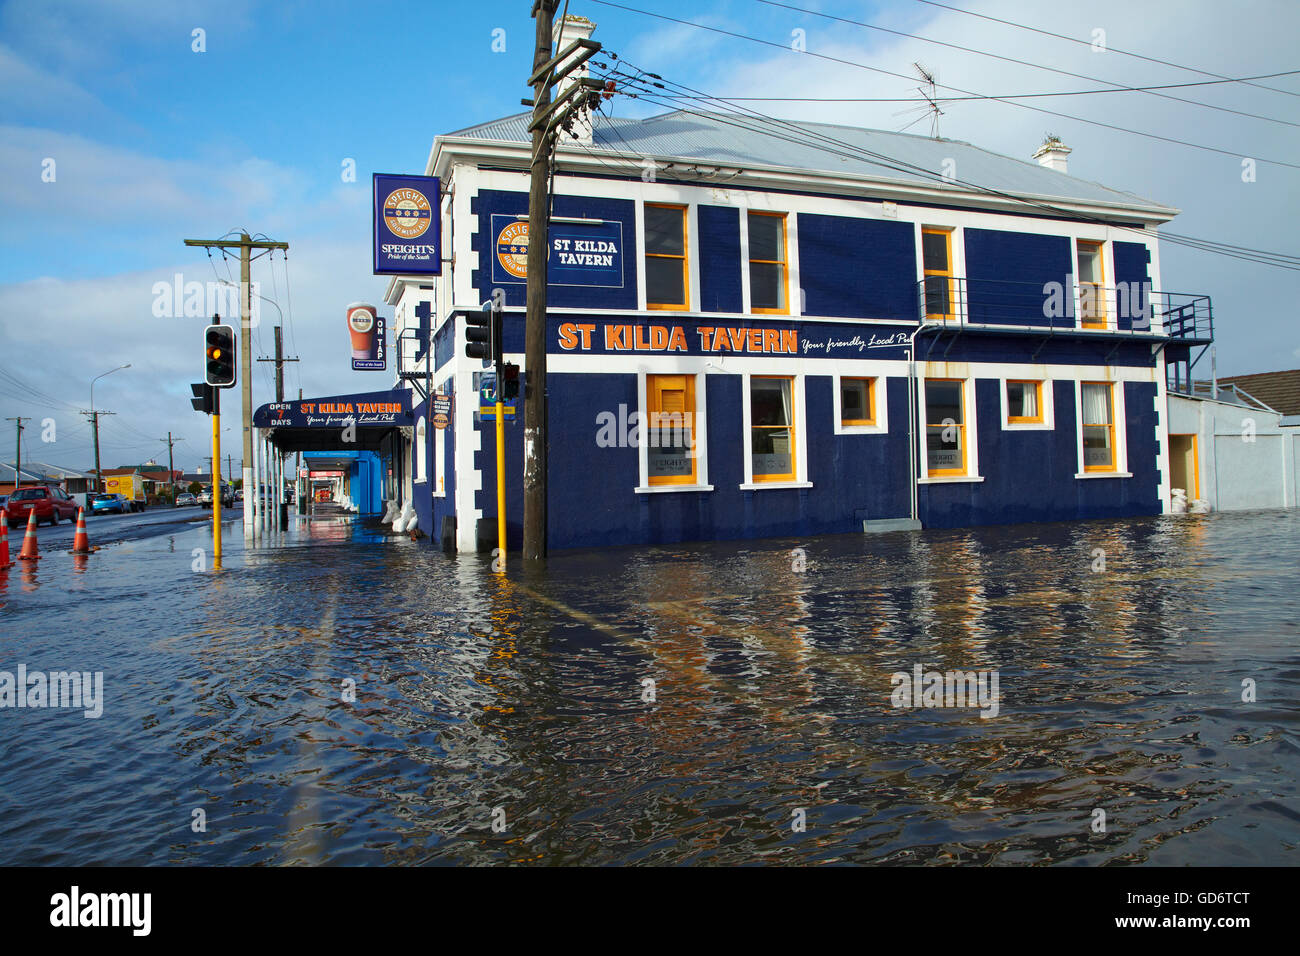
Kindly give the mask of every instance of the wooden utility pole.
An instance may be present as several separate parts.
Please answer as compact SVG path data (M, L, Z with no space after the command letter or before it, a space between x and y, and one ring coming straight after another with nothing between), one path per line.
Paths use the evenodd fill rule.
M549 254L550 177L555 138L588 108L588 96L604 84L586 79L571 83L552 104L551 88L600 50L600 45L588 39L576 40L552 56L556 0L536 0L531 13L536 22L534 71L529 80L535 96L524 104L533 106L529 204L529 239L527 256L524 409L524 498L523 557L527 560L545 559L547 552L548 431L546 385L547 365L547 269Z
M91 410L81 412L91 419L92 425L95 461L96 489L99 493L104 491L101 471L98 426L98 420L101 415L111 415L116 413L100 410Z
M545 125L541 124L533 129L529 200L529 236L526 289L524 426L525 430L523 556L525 560L544 559L547 552L546 516L547 494L546 320L550 152ZM537 0L533 8L536 41L534 59L534 119L543 114L550 103L552 72L543 68L551 58L554 6L553 0Z
M19 486L20 482L21 450L21 436L24 428L23 421L30 420L30 417L12 417L5 420L15 421L17 425L17 440L15 465L14 486L16 490Z
M185 239L184 245L211 248L236 248L240 249L241 273L240 285L242 296L241 307L240 366L242 409L243 464L243 486L248 489L253 483L252 471L253 451L252 424L251 327L252 296L251 287L251 251L256 248L267 252L277 249L287 252L288 243L269 240L254 240L246 233L241 233L238 239L197 240ZM254 529L252 508L244 508L243 524L245 533L250 535Z
M278 325L274 327L275 357L258 357L257 362L274 362L276 366L275 373L275 380L276 402L281 404L284 400L284 375L283 368L285 363L299 361L299 358L284 358L282 352L282 327Z
M174 464L173 453L173 446L175 442L185 440L181 439L173 440L169 430L167 439L160 439L160 441L165 441L168 445L169 452L168 457L169 461L168 478L168 484L172 491L172 499L174 505L175 495Z

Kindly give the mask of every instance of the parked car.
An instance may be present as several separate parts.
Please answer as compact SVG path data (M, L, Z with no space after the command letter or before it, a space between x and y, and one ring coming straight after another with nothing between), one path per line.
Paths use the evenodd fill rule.
M188 493L181 493L176 496L175 507L190 506L197 506L198 500L194 494Z
M204 487L199 493L196 500L199 506L207 507L211 507L213 500L213 495L211 487Z
M45 521L54 526L63 518L74 519L78 510L76 502L59 487L50 485L34 485L20 487L9 495L4 507L9 525L14 528L29 521L29 513L35 511L38 524Z
M100 493L91 496L91 513L96 515L110 512L120 514L130 513L133 509L132 502L123 495L118 493Z

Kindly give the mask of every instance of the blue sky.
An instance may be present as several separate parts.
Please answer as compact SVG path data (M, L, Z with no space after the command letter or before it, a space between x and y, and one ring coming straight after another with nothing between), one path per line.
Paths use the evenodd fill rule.
M180 243L242 227L288 241L293 314L289 351L305 359L288 373L289 389L324 394L380 388L382 374L349 372L341 306L357 299L381 303L385 280L369 275L369 184L371 172L422 172L434 135L521 110L533 45L529 0L368 4L36 0L0 3L0 289L8 379L0 377L0 416L54 417L61 439L27 454L72 467L88 466L88 429L76 410L88 406L90 378L121 363L133 365L96 385L96 404L119 413L105 422L101 445L108 465L166 454L165 432L186 436L177 463L192 469L203 449L206 421L188 408L188 382L197 377L197 323L151 316L153 282L214 277L206 256ZM1242 183L1238 156L1218 156L993 103L953 103L941 118L940 134L1026 159L1049 129L1072 145L1071 173L1178 207L1174 231L1294 254L1300 170L1260 163L1254 183ZM951 0L961 7L1085 39L1104 29L1109 45L1237 77L1294 68L1300 6L1283 0L1235 5L1200 2L1121 2L1051 5L1014 0ZM916 84L580 0L569 9L597 22L596 38L635 63L692 87L729 95L899 97L912 95ZM627 5L787 44L802 29L808 50L906 73L918 59L954 86L991 93L1084 89L1098 85L748 0L628 0ZM1164 246L1165 288L1214 296L1221 374L1300 367L1296 273ZM794 5L1128 84L1187 82L1204 77L1067 43L913 1L790 0ZM1040 105L1158 134L1300 163L1298 128L1126 94L1039 101ZM755 104L770 113L897 130L914 118L901 104ZM1177 91L1192 98L1300 123L1300 98L1229 85ZM288 309L283 263L255 265L262 291ZM267 367L255 378L255 402L271 399ZM647 112L643 104L616 100L619 116ZM40 179L45 159L55 159L55 182ZM339 175L346 159L356 162L355 184ZM195 28L205 30L205 53L192 51ZM267 354L272 336L264 324L256 345ZM491 51L497 29L504 30L505 53ZM1300 92L1300 76L1270 82ZM239 275L236 267L217 263L215 276ZM0 448L13 448L8 429L0 431Z

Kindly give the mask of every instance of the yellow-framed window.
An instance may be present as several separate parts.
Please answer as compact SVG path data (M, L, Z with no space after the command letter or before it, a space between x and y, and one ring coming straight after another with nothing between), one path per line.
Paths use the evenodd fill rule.
M844 426L876 426L876 379L871 377L840 377L840 423Z
M783 376L751 376L750 381L750 445L752 478L753 482L792 481L796 479L796 456L793 377Z
M966 475L967 439L964 409L964 382L959 379L927 379L925 383L925 399L927 442L927 474L932 477Z
M750 210L747 216L749 252L750 298L751 313L789 314L788 286L788 269L786 215L782 213L763 212Z
M1106 323L1104 243L1084 240L1077 240L1077 267L1081 324L1084 328L1104 328Z
M1117 470L1116 433L1114 418L1113 384L1106 382L1082 382L1081 390L1084 472L1105 472Z
M926 316L928 321L948 321L955 318L952 248L952 230L927 227L922 228L922 259Z
M1043 420L1042 382L1035 380L1007 380L1006 388L1007 424L1041 424Z
M687 226L687 206L647 203L644 207L644 255L646 282L646 304L648 309L685 311L689 309L689 284Z
M646 431L648 483L652 485L697 484L697 468L695 413L695 380L693 375L646 375L647 413L644 424Z

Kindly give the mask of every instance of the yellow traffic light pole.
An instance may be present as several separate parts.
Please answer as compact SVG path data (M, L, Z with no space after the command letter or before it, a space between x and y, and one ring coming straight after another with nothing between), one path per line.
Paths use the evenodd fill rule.
M496 462L498 529L498 543L500 559L499 573L504 574L507 550L506 538L505 449L504 411L503 393L504 383L498 364L498 378L496 386Z
M220 442L220 397L221 389L213 387L212 442L214 494L212 503L213 523L213 545L214 551L213 570L218 571L222 569L221 495L219 483L221 455Z

